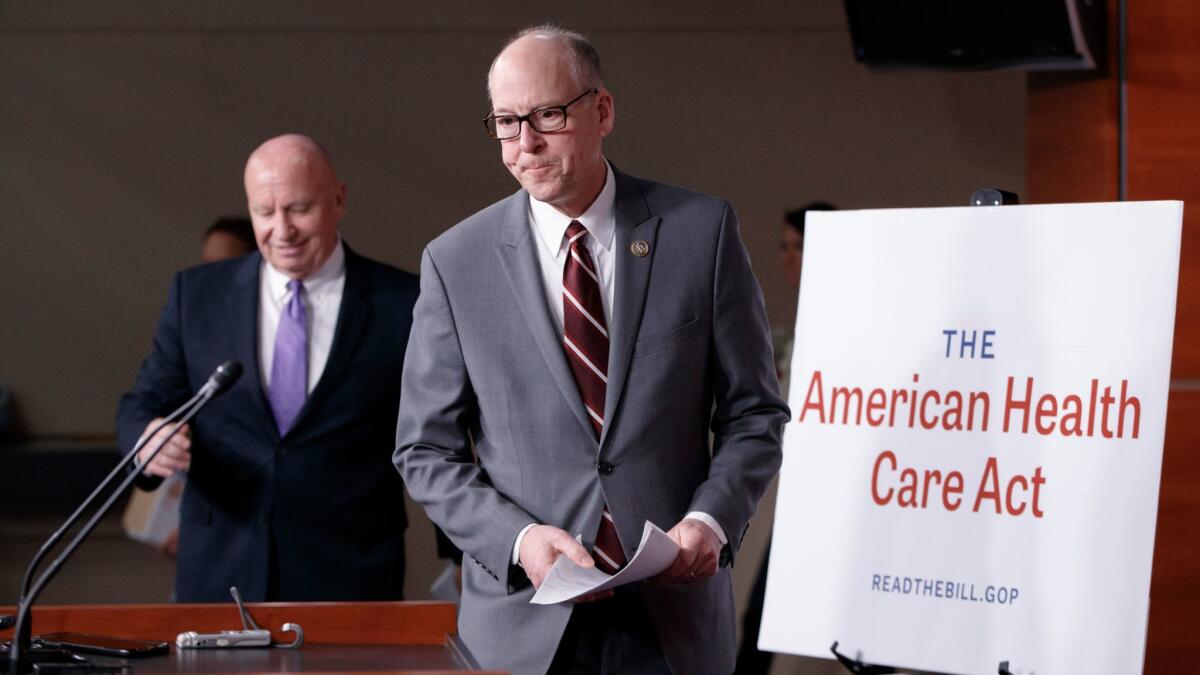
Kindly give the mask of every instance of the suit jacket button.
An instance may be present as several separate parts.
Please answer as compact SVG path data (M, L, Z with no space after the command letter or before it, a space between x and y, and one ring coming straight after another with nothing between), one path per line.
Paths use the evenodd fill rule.
M597 467L600 474L606 476L611 475L615 469L615 465L604 461L600 461Z

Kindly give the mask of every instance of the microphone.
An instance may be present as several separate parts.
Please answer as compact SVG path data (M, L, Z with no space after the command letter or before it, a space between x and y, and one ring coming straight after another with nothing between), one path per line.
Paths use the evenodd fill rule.
M26 665L19 662L30 657L22 653L29 650L31 640L30 609L44 588L110 510L117 500L137 478L139 471L126 471L143 447L166 425L181 417L169 434L154 447L145 463L150 464L168 441L212 399L230 388L241 377L243 366L235 361L226 361L217 368L197 393L141 438L62 525L46 542L31 561L22 584L15 621L15 629L9 651L10 667L15 672ZM123 472L125 477L75 536L35 582L30 582L38 566L56 544L60 542L70 528L99 497Z
M205 385L201 388L200 393L210 398L220 395L235 383L243 373L243 366L238 362L230 360L223 363L212 373Z

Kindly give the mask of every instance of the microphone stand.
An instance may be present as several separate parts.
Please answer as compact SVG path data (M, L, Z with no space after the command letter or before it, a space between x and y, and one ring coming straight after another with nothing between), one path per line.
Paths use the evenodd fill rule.
M31 585L30 580L39 563L44 559L52 547L64 537L69 527L79 520L84 512L136 457L138 453L161 428L183 413L175 428L153 448L145 463L150 464L168 441L214 397L224 391L241 375L241 365L231 362L222 365L210 380L197 393L143 437L41 548L27 570L18 604L13 637L9 650L10 673L16 674L36 662L37 651L31 647L31 607L44 589L110 510L116 501L137 478L139 472L129 472L60 554ZM62 661L61 650L52 650L51 660Z
M96 500L106 487L110 485L122 474L127 472L127 467L134 462L139 451L165 426L173 421L201 398L205 393L203 389L195 395L142 437L130 452L125 455L112 470L57 530L45 542L31 561L25 573L20 590L18 604L20 604L28 594L36 569L50 551Z

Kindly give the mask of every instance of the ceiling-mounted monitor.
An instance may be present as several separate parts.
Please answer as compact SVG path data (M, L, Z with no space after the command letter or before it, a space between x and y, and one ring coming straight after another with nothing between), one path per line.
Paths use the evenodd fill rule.
M952 69L980 69L1015 67L1029 69L1094 69L1104 67L1106 16L1104 0L844 0L856 58L871 67L892 68L914 67Z

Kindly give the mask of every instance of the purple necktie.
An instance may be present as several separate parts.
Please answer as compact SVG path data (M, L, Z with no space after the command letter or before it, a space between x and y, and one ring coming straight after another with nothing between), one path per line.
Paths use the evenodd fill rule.
M291 293L290 299L281 314L276 335L268 396L279 432L282 436L289 430L305 402L307 394L307 342L306 311L303 299L304 287L300 280L290 280L287 286Z

